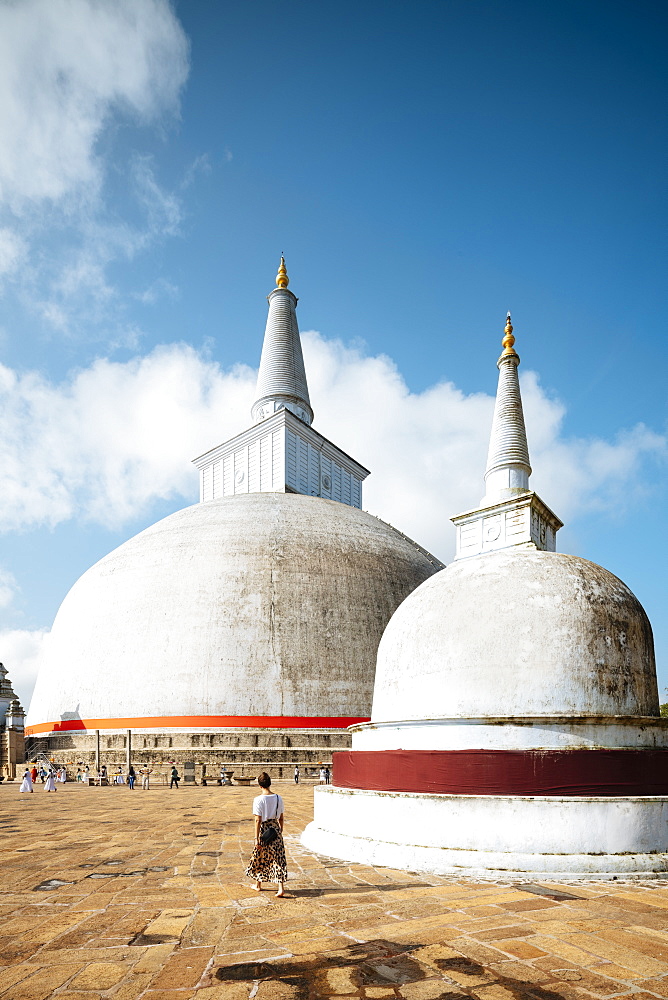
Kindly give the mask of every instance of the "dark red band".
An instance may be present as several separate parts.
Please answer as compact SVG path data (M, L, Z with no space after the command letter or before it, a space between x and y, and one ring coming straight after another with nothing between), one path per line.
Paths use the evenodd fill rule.
M473 749L453 751L338 751L333 754L333 783L340 787L395 792L416 792L470 795L613 796L668 796L668 749L587 749L514 751Z

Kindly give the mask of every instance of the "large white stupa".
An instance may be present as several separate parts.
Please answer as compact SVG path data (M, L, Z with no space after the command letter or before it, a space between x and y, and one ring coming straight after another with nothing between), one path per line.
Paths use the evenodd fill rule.
M453 518L457 529L457 560L416 589L393 614L379 646L371 723L353 726L353 750L334 754L334 787L316 789L315 818L302 837L305 845L321 853L367 863L444 873L468 872L477 876L640 877L668 871L668 720L660 719L651 627L643 608L624 583L608 571L582 558L556 553L555 535L562 523L529 487L530 466L517 371L519 363L509 315L499 362L499 381L486 474L486 494L478 508Z
M247 733L246 746L258 745L258 733L280 733L300 761L307 731L344 734L351 723L369 719L377 648L384 626L403 599L443 564L397 530L360 509L366 469L314 429L296 315L297 298L289 289L284 259L271 294L251 428L195 460L201 476L201 502L173 514L130 539L89 569L70 590L56 616L28 715L27 734L51 741L48 748L71 747L76 733L172 733L168 743L143 739L143 747L169 746L171 757L191 746L214 748L213 734L203 742L192 734ZM64 733L72 739L64 743L54 738ZM229 757L230 740L219 750Z

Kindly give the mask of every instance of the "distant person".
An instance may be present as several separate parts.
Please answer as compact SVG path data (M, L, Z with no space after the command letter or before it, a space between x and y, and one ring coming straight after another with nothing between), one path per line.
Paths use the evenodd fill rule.
M261 891L263 880L278 883L279 888L275 895L280 898L284 896L284 884L288 876L283 838L284 806L281 796L271 792L271 777L264 771L257 778L262 793L253 800L253 813L255 821L255 845L245 874L255 880L254 890Z
M147 766L142 767L139 772L142 777L142 790L150 790L150 775L153 769Z
M46 780L44 786L44 792L56 792L57 790L55 780L55 772L49 769Z
M131 791L132 789L133 791L136 778L136 773L133 766L131 764L128 771L128 785Z
M295 785L299 785L300 775L300 770L298 765L296 765L294 771L294 781Z
M20 793L27 792L33 793L33 785L31 771L28 769L26 769L23 775L22 784L21 782Z
M171 771L170 788L174 787L175 785L178 790L179 785L180 776L176 767L174 764Z
M319 783L322 784L326 784L327 780L325 767L321 767L319 773Z
M101 768L101 776L106 779L107 777L107 769L106 765L103 764Z
M114 780L117 785L121 785L125 784L125 779L121 768L119 768Z
M77 783L82 781L82 776L81 769L79 768L77 770L76 779Z
M328 765L325 769L325 784L329 785L331 780L331 773L329 768Z
M33 784L36 782L38 774L37 768L33 763L33 766L31 770L31 777Z

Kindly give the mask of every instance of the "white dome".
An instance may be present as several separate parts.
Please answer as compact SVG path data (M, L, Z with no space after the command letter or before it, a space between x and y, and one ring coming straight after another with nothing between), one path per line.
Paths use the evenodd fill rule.
M652 633L645 611L630 590L612 573L580 557L530 549L508 549L455 562L428 580L406 599L390 620L379 647L371 722L444 718L555 716L647 716L659 714Z
M88 570L71 589L57 614L30 708L28 726L43 726L63 720L115 720L117 727L137 725L137 719L182 719L206 727L206 717L369 717L378 642L388 619L402 600L441 565L387 524L353 507L323 499L282 493L260 493L230 497L180 510L127 541Z

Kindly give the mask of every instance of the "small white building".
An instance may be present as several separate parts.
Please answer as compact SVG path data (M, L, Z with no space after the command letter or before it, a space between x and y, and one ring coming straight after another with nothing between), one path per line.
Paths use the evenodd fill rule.
M652 631L642 606L620 579L583 558L556 553L555 536L562 523L529 487L530 466L517 371L519 360L508 315L486 474L486 493L478 508L453 518L457 531L457 560L417 588L393 614L379 646L371 722L352 727L352 750L334 754L333 786L315 789L315 818L302 836L304 845L325 855L404 869L498 877L539 874L543 877L642 877L668 871L668 720L660 719Z
M0 662L0 775L4 778L14 778L17 764L23 763L24 751L24 720L25 714L19 700L14 691L4 664Z

